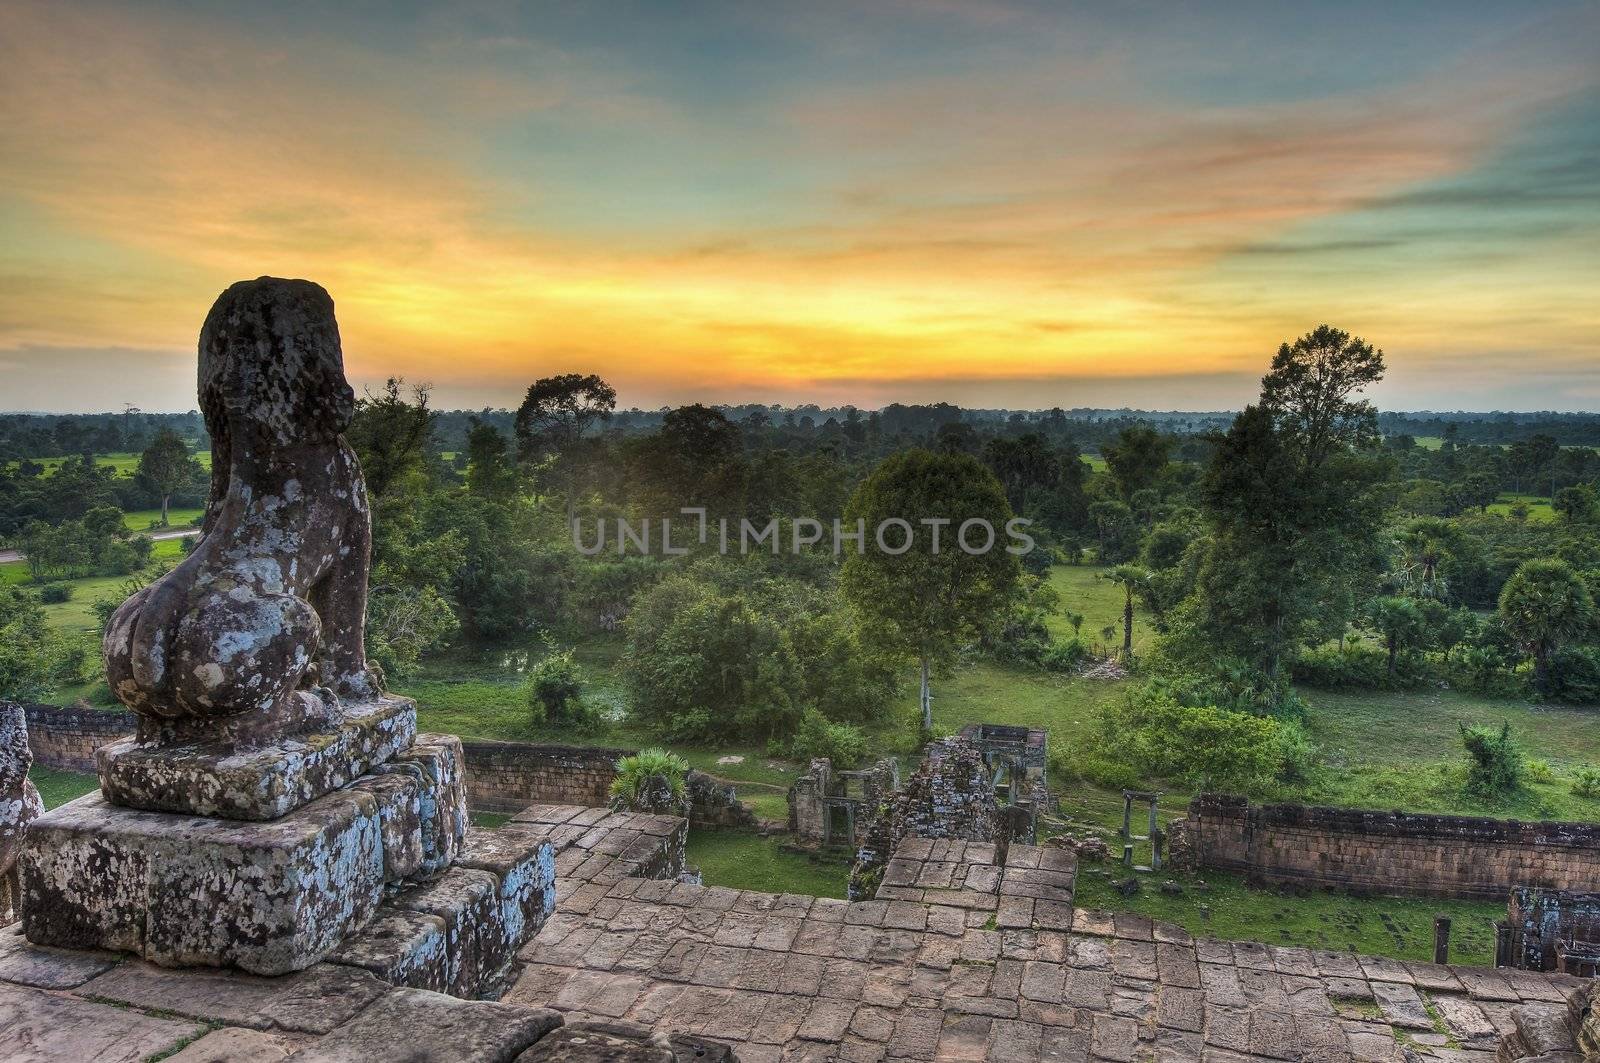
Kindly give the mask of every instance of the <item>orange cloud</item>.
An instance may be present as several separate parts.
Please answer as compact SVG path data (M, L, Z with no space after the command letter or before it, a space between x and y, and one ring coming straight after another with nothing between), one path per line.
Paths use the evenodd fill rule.
M393 373L514 393L530 377L573 366L601 370L639 401L700 388L720 396L804 393L833 381L1017 380L1244 373L1282 338L1330 317L1394 349L1472 350L1529 296L1501 278L1463 300L1462 279L1420 277L1378 301L1355 272L1263 275L1235 264L1271 241L1478 164L1522 124L1596 82L1592 63L1524 60L1534 43L1357 96L1232 106L1196 106L1149 92L1122 51L1073 67L1040 62L996 77L946 76L840 88L764 107L751 142L717 141L730 158L765 160L769 173L820 162L753 222L735 226L669 210L650 234L604 234L594 218L551 217L541 205L561 191L481 162L522 119L549 114L639 136L641 145L717 140L698 115L641 90L628 74L519 36L442 40L436 52L395 56L347 41L308 37L298 49L262 48L219 22L164 20L124 10L17 4L0 13L0 110L9 160L0 175L0 217L18 218L17 237L0 254L0 349L58 346L185 350L214 294L234 279L264 273L314 277L335 294L353 372L371 380ZM1558 360L1593 356L1594 313L1580 297L1584 277L1524 265L1516 277L1543 285L1531 338ZM511 52L515 64L470 60Z

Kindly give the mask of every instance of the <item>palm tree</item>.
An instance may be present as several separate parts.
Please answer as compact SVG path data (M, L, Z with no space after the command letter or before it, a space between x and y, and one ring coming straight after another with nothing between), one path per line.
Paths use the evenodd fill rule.
M1499 613L1507 630L1527 654L1533 658L1535 687L1541 691L1548 690L1550 657L1566 642L1585 633L1593 622L1595 603L1584 582L1565 561L1557 559L1536 559L1523 563L1506 583L1499 602Z
M1134 615L1134 598L1136 591L1144 587L1149 581L1149 572L1140 566L1123 563L1102 576L1123 588L1125 595L1123 614L1123 639L1122 656L1124 661L1132 661L1132 627Z

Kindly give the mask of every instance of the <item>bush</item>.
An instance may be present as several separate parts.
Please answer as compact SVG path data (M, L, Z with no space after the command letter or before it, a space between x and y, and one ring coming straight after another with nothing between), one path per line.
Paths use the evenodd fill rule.
M1545 696L1549 700L1571 704L1592 704L1600 701L1600 651L1590 647L1572 646L1557 650L1551 654Z
M72 598L75 589L71 583L52 583L38 588L38 598L42 604L59 604L67 602Z
M615 765L617 773L609 788L613 807L642 811L667 811L684 803L686 798L686 776L690 766L682 757L659 748L651 748L619 759Z
M1277 781L1287 785L1300 786L1309 782L1320 760L1320 751L1301 724L1293 720L1278 721L1278 752L1279 762L1276 772Z
M548 722L566 725L580 731L593 729L603 722L598 710L588 704L583 697L584 674L569 649L551 653L530 668L526 683L530 714L534 723Z
M1499 729L1458 725L1468 758L1466 788L1471 793L1481 796L1496 796L1512 792L1521 787L1525 772L1523 753L1513 737L1510 722L1503 722Z
M1369 646L1351 642L1342 650L1332 647L1309 650L1299 655L1292 666L1295 681L1323 689L1371 689L1386 690L1414 688L1436 680L1424 660L1416 655L1403 652L1397 657L1393 675L1388 672L1386 652Z
M1091 655L1088 645L1075 637L1067 642L1053 642L1044 653L1039 663L1048 671L1056 673L1072 673L1077 671Z
M1571 786L1571 792L1574 796L1590 799L1600 797L1600 770L1592 767L1582 767L1576 771L1574 780Z
M852 770L866 760L868 749L867 738L860 728L847 724L831 722L817 710L809 710L802 716L790 748L793 758L804 762L817 758L829 758L835 769Z
M1216 706L1185 706L1159 685L1151 684L1119 706L1114 704L1102 710L1099 736L1103 753L1111 762L1131 765L1148 774L1176 779L1200 789L1221 788L1249 793L1261 789L1276 779L1284 765L1285 747L1279 721Z

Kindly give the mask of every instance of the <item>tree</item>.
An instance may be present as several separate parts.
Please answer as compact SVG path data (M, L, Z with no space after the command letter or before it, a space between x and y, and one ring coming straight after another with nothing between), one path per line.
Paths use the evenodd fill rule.
M1241 412L1217 444L1198 488L1212 535L1193 592L1173 626L1172 648L1197 659L1213 659L1219 654L1246 660L1276 690L1284 658L1305 641L1331 637L1347 619L1358 592L1381 568L1385 556L1378 534L1385 508L1379 490L1389 466L1379 453L1375 411L1358 391L1383 376L1382 352L1344 332L1322 326L1291 344L1282 344L1263 380L1260 401Z
M1141 593L1150 580L1150 572L1138 566L1129 564L1122 564L1117 566L1103 576L1123 589L1125 594L1123 617L1123 636L1122 657L1124 661L1132 661L1132 627L1134 616L1134 599L1136 593Z
M515 417L515 431L521 455L525 463L547 458L553 461L564 488L568 525L574 519L579 473L582 464L580 450L584 438L595 424L609 419L616 405L616 391L597 375L568 373L540 379L531 385Z
M188 446L180 436L169 428L161 427L149 445L142 453L137 466L136 476L150 487L161 499L161 526L168 526L170 502L173 492L185 483L203 475L197 462L191 457Z
M743 511L747 473L740 430L721 411L698 404L673 409L664 416L659 432L636 443L631 473L641 502L648 511L674 515L681 507L704 506L710 516L734 515Z
M1556 559L1535 559L1523 563L1505 584L1499 602L1499 616L1507 631L1524 653L1533 658L1535 687L1543 693L1550 687L1550 658L1565 643L1578 638L1590 631L1594 616L1594 601L1585 583L1567 562Z
M1122 429L1114 442L1103 445L1101 451L1125 501L1130 503L1135 493L1152 486L1168 461L1176 441L1143 424Z
M428 384L418 384L406 389L403 378L389 378L379 394L369 391L359 400L346 439L359 457L369 497L379 505L402 490L407 480L424 474L429 457L429 446L435 415L429 408L431 390Z
M1597 497L1595 489L1586 483L1562 488L1553 495L1553 507L1567 523L1577 524L1594 521L1597 511Z
M492 499L505 499L517 492L518 484L516 464L511 460L506 438L492 425L473 417L469 422L467 437L467 486L469 491Z
M997 619L1016 593L1021 571L1016 557L1002 549L1005 526L1013 515L1000 483L978 460L966 455L912 449L885 459L859 487L846 508L846 525L863 522L869 540L864 552L850 554L841 570L841 590L864 620L867 631L884 646L916 658L920 667L919 701L924 729L932 730L930 671L933 662L946 658L961 639L971 637ZM955 541L968 522L987 522L995 537L984 552L970 553ZM897 549L905 538L912 540L904 552L890 553L875 541L881 528L886 543ZM936 549L933 532L945 532ZM943 526L924 523L937 520L949 521Z
M1271 416L1302 473L1315 472L1336 455L1351 449L1361 450L1376 446L1379 441L1375 410L1370 402L1355 398L1361 391L1381 380L1385 372L1382 352L1359 338L1325 324L1289 344L1281 344L1262 383L1260 404Z
M1423 643L1426 632L1424 613L1413 599L1397 596L1382 596L1372 600L1368 605L1365 619L1368 626L1384 640L1387 653L1387 675L1394 677L1399 653Z

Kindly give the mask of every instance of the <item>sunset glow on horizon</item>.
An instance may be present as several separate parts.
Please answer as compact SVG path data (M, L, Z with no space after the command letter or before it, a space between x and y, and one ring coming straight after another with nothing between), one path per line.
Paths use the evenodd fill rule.
M313 278L334 295L352 379L431 381L440 407L514 406L531 379L563 371L599 372L617 387L622 406L741 401L1218 409L1246 403L1276 344L1327 321L1384 347L1391 369L1378 402L1399 409L1600 409L1600 7L1575 4L1087 5L892 2L854 5L344 5L37 4L0 0L0 410L183 409L192 406L195 334L215 295L234 280L265 274Z

